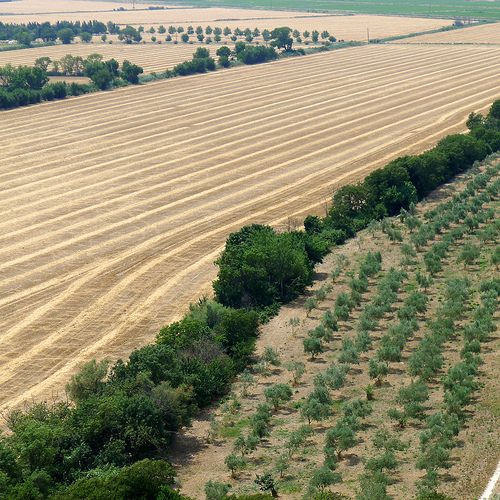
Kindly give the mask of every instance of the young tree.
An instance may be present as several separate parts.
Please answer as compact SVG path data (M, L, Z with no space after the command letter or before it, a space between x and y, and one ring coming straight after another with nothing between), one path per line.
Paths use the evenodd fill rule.
M479 258L481 253L478 247L472 244L468 243L464 245L464 246L457 259L457 263L464 262L464 270L469 264L469 266L473 264L475 260Z
M239 381L241 385L241 388L242 392L241 393L242 397L246 397L248 394L248 389L251 385L255 384L256 380L254 376L250 373L248 369L246 369L240 374L239 379Z
M290 465L290 460L286 454L282 454L284 455L281 455L276 459L275 464L274 470L280 474L280 478L283 478L283 474L289 469Z
M240 457L232 453L225 458L224 462L228 468L231 472L231 476L235 479L235 471L245 468L249 460L245 456Z
M369 375L370 379L376 379L375 384L379 387L382 383L384 378L388 373L388 367L386 363L382 361L378 362L372 357L369 361Z
M312 297L308 297L305 302L304 304L304 308L306 311L306 316L309 317L309 315L313 309L315 309L317 306L315 299Z
M82 42L87 43L89 43L92 39L92 34L88 32L81 32L79 36Z
M255 483L258 485L260 490L265 492L270 491L273 498L277 498L278 496L276 489L275 481L270 473L267 473L261 476L257 474L256 475Z
M281 365L280 356L279 352L274 348L270 346L266 346L264 349L264 352L262 357L267 369L269 369L269 366L276 366L276 367Z
M205 485L204 489L206 497L206 500L223 500L229 492L231 485L217 482L212 482L210 479Z
M294 362L286 365L286 369L292 373L293 378L292 382L292 386L296 386L298 385L301 378L305 372L305 366L303 362Z
M264 390L264 395L267 401L274 407L275 411L278 411L281 405L291 399L293 392L291 388L288 384L280 383L281 384L276 384Z
M320 339L316 337L307 337L302 340L305 354L310 354L312 359L313 359L320 353L324 352L324 348Z
M342 477L340 473L331 472L330 468L324 465L324 466L318 469L315 469L310 480L308 491L312 492L318 489L323 492L330 486L337 484L342 482Z
M338 460L342 460L342 453L356 445L358 441L356 438L356 431L355 427L351 421L345 418L340 420L335 427L328 430L325 439L325 449L335 449L336 451Z

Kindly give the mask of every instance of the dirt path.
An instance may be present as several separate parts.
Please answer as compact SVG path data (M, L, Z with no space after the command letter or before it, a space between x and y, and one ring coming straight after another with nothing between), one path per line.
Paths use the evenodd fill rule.
M309 213L324 213L325 204L339 183L355 181L396 156L425 150L446 134L459 131L471 110L483 111L497 98L498 48L369 46L151 84L2 112L3 131L0 140L0 275L0 358L1 410L27 400L62 396L67 378L89 359L126 357L131 350L153 340L160 326L182 316L189 302L210 291L210 283L217 273L213 263L229 233L251 222L291 226Z

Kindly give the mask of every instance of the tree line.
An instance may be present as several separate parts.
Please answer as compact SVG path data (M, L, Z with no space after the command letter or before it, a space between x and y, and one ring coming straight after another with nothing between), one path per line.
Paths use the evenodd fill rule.
M14 67L10 64L0 68L0 109L7 109L57 99L62 99L69 95L75 96L94 91L98 89L104 90L112 86L117 86L139 83L139 76L143 71L141 67L124 60L121 67L116 60L103 61L103 57L99 54L91 54L85 60L78 56L65 55L60 61L52 61L47 57L38 58L33 67L25 66ZM55 71L51 74L76 75L86 76L91 80L92 84L81 84L74 82L70 84L63 82L49 83L47 68L51 62L56 70L61 69L62 73Z

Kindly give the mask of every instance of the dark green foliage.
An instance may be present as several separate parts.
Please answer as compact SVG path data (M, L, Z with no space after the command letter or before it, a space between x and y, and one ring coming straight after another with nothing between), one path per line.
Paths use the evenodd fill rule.
M225 458L224 462L228 468L231 472L232 477L235 477L235 472L246 467L248 460L246 457L239 457L232 453Z
M171 466L162 461L153 461L146 459L136 463L104 478L98 477L81 479L68 489L51 497L55 500L125 500L133 498L139 498L145 500L156 500L162 490L162 486L172 485L175 472Z
M320 339L316 337L309 337L303 339L304 354L310 354L313 359L320 353L324 352L324 348Z
M271 474L267 473L261 476L256 474L255 482L259 487L261 491L270 491L273 498L278 496L277 494L275 482Z
M270 60L274 60L279 56L273 47L255 46L247 45L237 53L237 59L248 65L261 63Z
M444 362L441 352L442 352L441 341L445 339L437 339L430 335L426 335L419 344L418 348L408 359L408 372L412 378L418 376L424 381L428 381L432 379L441 368Z
M343 419L338 421L335 427L328 430L325 439L325 453L330 453L330 450L335 450L338 459L342 460L342 453L356 445L358 441L356 437L357 425L355 420L344 417Z
M213 284L217 300L225 305L233 307L249 306L260 307L286 302L303 292L306 286L312 284L313 265L322 258L322 252L317 253L318 245L308 234L296 232L278 234L266 226L253 225L245 227L237 233L233 233L227 240L224 252L216 262L219 266L218 278Z
M73 376L71 380L67 385L67 391L70 397L74 402L78 403L83 400L92 395L101 395L105 386L104 379L108 371L109 362L107 359L97 363L95 359L82 366L79 373Z
M386 475L378 471L374 473L365 474L361 479L360 485L361 487L361 492L356 496L356 500L389 500L390 498L387 494L387 485L389 481Z
M123 79L132 84L136 84L139 83L139 74L143 74L143 68L134 64L131 64L128 60L124 60L122 64L122 70L120 75Z
M279 49L283 49L286 51L291 51L292 49L293 39L290 35L292 31L289 27L280 27L272 30L270 34L271 42L271 46Z

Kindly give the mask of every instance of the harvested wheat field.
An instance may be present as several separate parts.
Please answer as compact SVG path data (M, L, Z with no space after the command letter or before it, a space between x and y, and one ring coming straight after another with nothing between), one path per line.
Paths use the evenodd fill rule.
M425 150L446 134L463 131L465 119L471 111L484 112L498 96L499 50L490 47L386 46L361 47L147 84L2 112L3 133L0 139L1 274L0 305L2 410L27 400L62 396L67 378L89 359L126 357L131 350L153 340L161 325L181 317L189 302L210 291L210 283L216 274L214 262L229 234L248 223L293 224L309 213L322 213L336 185L357 180L399 155Z
M467 26L461 29L430 34L422 35L397 41L392 43L401 43L422 44L426 43L455 44L500 44L500 23L487 24L472 26Z
M141 66L146 74L154 72L161 73L186 60L190 60L198 45L180 44L175 45L171 43L157 44L127 44L121 43L107 44L99 43L62 45L4 52L0 52L0 66L4 66L9 63L15 66L22 65L33 66L37 58L48 56L53 61L58 61L68 54L81 57L85 59L91 54L97 53L103 56L103 60L116 59L121 65L125 59ZM216 57L216 47L209 47L212 57Z
M225 27L245 29L272 29L282 26L288 26L301 32L308 30L328 31L338 39L361 41L366 41L368 28L371 38L383 38L436 29L453 24L452 20L370 15L353 15L349 16L309 12L286 12L282 11L220 8L192 8L169 6L160 10L149 10L149 4L136 3L136 9L131 9L131 3L97 2L88 2L68 0L59 0L48 4L40 0L21 0L17 2L0 3L0 14L3 23L54 22L65 20L72 21L88 21L94 19L105 23L111 21L121 26L131 25L137 28L141 25L147 30L152 26L156 29L159 25L180 27L197 26ZM149 34L144 34L145 39L149 40ZM163 38L156 34L158 39ZM127 9L122 11L118 8Z

